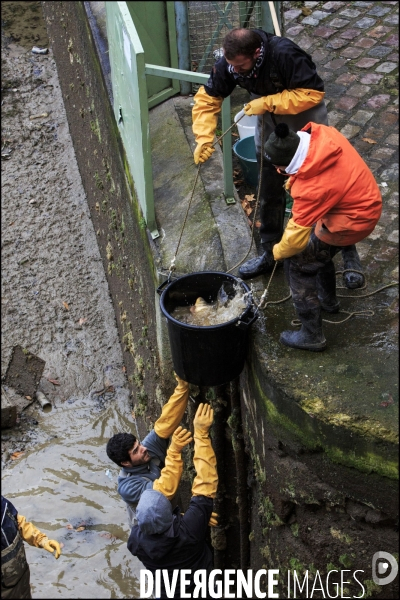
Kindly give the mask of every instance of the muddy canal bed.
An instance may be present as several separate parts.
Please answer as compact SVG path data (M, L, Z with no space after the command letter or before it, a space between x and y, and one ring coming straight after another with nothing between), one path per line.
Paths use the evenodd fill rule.
M33 598L110 598L139 597L137 580L140 564L127 550L128 528L124 504L116 492L117 467L106 457L105 444L115 431L136 431L130 412L130 401L113 309L72 145L51 49L45 56L32 53L32 46L49 47L39 2L4 2L2 9L2 378L6 372L14 347L20 346L46 362L38 387L52 403L52 411L44 413L36 402L21 397L18 422L15 428L2 430L2 493L13 502L21 514L63 545L59 561L43 550L26 546Z

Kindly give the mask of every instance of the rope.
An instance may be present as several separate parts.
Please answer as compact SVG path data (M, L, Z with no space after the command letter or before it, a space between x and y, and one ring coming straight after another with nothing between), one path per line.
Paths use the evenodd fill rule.
M252 231L250 245L247 252L243 258L235 265L225 272L229 273L239 266L243 263L250 253L254 240L254 235L255 223L260 196L261 190L263 168L264 154L263 150L261 151L260 166L260 175L258 185L257 196L256 201L256 205L254 209L254 213L251 227ZM265 112L262 117L262 123L261 146L261 150L264 146L264 120Z
M175 254L171 262L169 269L168 281L169 283L172 272L176 269L175 262L178 251L181 241L183 233L186 223L191 204L193 198L196 185L197 181L199 177L201 165L203 163L199 163L195 180L188 205L186 213L184 219L183 224L178 242L176 249Z

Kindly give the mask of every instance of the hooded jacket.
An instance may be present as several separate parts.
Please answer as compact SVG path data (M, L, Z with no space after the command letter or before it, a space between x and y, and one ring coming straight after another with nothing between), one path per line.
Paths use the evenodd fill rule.
M315 224L315 235L325 243L336 246L346 246L354 244L367 237L374 229L380 217L382 209L382 200L379 188L371 171L358 153L344 136L335 128L310 122L301 130L311 134L310 144L307 155L295 174L291 175L286 185L293 199L292 216L279 243L273 249L275 260L291 257L305 249L311 230Z
M169 582L172 582L173 575L172 571L176 569L189 569L192 573L197 570L204 569L209 573L213 569L212 555L211 551L205 540L209 521L213 506L213 499L205 496L193 496L188 509L183 516L177 506L173 512L173 521L171 526L166 532L159 534L144 534L136 524L132 529L128 542L128 550L141 561L146 568L154 573L157 569L168 569ZM178 575L175 591L174 598L180 598L180 579ZM194 584L190 576L191 583L184 590L191 595L194 588ZM161 587L161 598L173 597L167 595L163 581Z

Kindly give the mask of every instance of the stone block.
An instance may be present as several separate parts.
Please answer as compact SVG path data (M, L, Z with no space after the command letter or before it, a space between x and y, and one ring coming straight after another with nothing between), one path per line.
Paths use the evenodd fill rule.
M338 37L334 38L333 38L326 44L327 48L338 49L348 44L348 40Z
M390 95L386 94L381 94L374 96L371 98L366 102L367 106L368 106L374 109L378 109L381 108L387 104L390 100Z
M354 43L355 46L358 46L364 48L369 48L373 46L376 42L376 41L370 38L364 38L364 37L357 40Z
M392 31L391 28L390 28L383 26L377 26L377 27L369 32L369 36L377 38L379 38Z
M389 12L390 12L391 9L389 7L385 7L378 5L377 5L367 12L368 15L376 16L381 17L379 16L383 16Z
M349 21L348 21L344 19L336 18L329 22L329 26L332 27L340 29L340 28L344 27L349 24Z
M382 45L378 45L380 46L376 46L368 51L368 56L379 58L382 58L386 56L390 53L392 49L384 46Z
M360 129L360 127L349 124L347 124L339 131L348 139L350 139L354 137L359 133Z
M359 84L350 87L348 91L347 90L348 95L360 98L364 97L368 92L371 88L368 86L363 85Z
M373 26L376 22L376 20L371 18L370 18L365 17L360 20L354 23L354 26L361 29L368 29L368 28Z
M319 24L319 20L314 18L311 16L307 16L302 20L302 24L307 25L315 26Z
M374 113L362 110L358 110L351 118L350 121L359 125L366 125L364 124L373 117Z
M293 26L288 29L287 28L286 35L287 37L294 36L296 36L304 30L304 26L299 24L294 26Z
M394 15L390 15L382 20L386 23L388 23L392 25L398 26L399 22L399 18L398 14L392 14Z
M397 147L399 146L399 134L392 134L388 136L388 137L385 141L386 144L393 145Z
M346 84L351 83L357 79L357 77L355 74L349 73L343 73L336 79L336 83L341 84Z
M285 11L284 14L285 22L289 22L294 20L300 16L301 14L302 16L302 11L299 9L290 9L292 10Z
M368 73L361 77L360 82L363 84L378 84L381 80L383 76L384 75L380 75L373 73Z
M345 111L349 111L357 105L358 101L358 99L353 97L347 96L343 96L345 97L340 98L338 102L336 102L336 107Z
M321 26L317 28L316 28L313 33L315 36L324 38L328 38L335 33L334 29L327 27Z
M342 17L354 18L358 17L361 13L360 11L352 9L346 9L342 11L338 14Z
M377 59L368 58L364 58L354 65L360 68L369 68L375 65L375 64L380 61Z
M398 34L394 34L390 36L385 40L381 42L384 43L382 44L398 47L399 43L399 36Z
M344 59L342 59L338 58L340 59L335 59L324 65L326 67L325 68L337 70L339 69L346 64L346 60Z
M374 70L378 72L389 73L395 69L396 69L398 65L396 63L392 62L384 62Z
M340 56L347 58L353 59L357 58L362 54L363 50L364 49L360 48L349 47L344 49L344 50L340 52Z

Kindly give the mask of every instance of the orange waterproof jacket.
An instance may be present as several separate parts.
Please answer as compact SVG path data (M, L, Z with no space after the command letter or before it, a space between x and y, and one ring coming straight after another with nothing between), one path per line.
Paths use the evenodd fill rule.
M306 158L296 174L290 176L287 186L294 200L292 209L293 221L303 227L310 227L316 224L315 231L316 236L328 244L339 246L345 246L357 243L369 235L375 227L380 217L382 208L382 198L377 184L369 168L347 139L336 128L310 122L301 131L311 131L310 145Z

